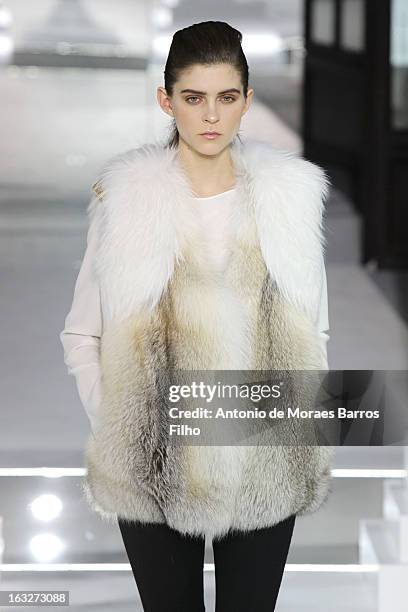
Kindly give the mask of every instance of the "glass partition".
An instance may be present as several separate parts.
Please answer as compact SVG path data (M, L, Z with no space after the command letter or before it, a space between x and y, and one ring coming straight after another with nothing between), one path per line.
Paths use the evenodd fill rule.
M344 50L360 52L364 50L365 42L365 0L343 0L341 7L340 28L340 45Z
M399 130L408 130L408 4L406 0L393 0L391 7L391 30L390 53L391 75L391 98L392 128Z
M335 42L335 0L313 0L311 4L311 39L313 43L331 45Z

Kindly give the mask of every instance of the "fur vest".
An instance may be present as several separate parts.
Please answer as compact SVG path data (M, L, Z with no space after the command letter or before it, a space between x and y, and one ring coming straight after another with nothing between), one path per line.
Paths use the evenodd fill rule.
M320 370L324 368L315 316L320 298L324 245L324 202L330 186L322 168L292 153L280 151L263 142L250 140L230 145L236 176L236 196L229 221L232 232L227 268L221 278L206 267L206 255L192 201L193 193L175 150L154 142L113 157L104 167L95 186L98 197L91 201L87 213L97 223L99 242L94 266L100 288L103 329L100 355L102 396L97 430L88 438L85 450L86 475L82 489L92 509L109 522L119 518L167 524L185 534L221 537L230 529L246 530L270 526L295 513L304 514L316 511L329 497L333 446L270 444L266 432L263 445L169 445L167 407L162 391L170 371L195 370ZM309 398L295 393L289 399L308 406Z

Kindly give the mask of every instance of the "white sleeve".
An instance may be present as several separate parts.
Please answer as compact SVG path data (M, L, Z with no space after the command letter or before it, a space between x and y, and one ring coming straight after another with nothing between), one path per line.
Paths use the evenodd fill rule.
M327 344L330 338L328 332L330 328L329 323L328 300L327 275L324 263L323 262L322 269L321 292L319 307L316 320L317 326L321 340L321 347L323 352L325 363L325 369L329 370L327 350Z
M102 319L99 286L93 270L93 264L96 247L96 225L95 220L90 223L87 235L87 245L75 286L73 300L70 312L66 316L64 329L60 334L60 338L64 351L64 361L68 369L68 373L75 377L79 397L90 421L92 430L96 424L97 412L100 400L100 340L102 332Z

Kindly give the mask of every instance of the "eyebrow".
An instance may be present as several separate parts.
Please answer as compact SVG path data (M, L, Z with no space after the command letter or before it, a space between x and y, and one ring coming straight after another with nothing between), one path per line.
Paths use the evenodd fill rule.
M184 89L179 93L189 93L203 95L207 95L207 92L199 91L191 89ZM239 90L235 88L231 88L220 92L216 95L220 95L228 93L236 93L241 94L240 90Z

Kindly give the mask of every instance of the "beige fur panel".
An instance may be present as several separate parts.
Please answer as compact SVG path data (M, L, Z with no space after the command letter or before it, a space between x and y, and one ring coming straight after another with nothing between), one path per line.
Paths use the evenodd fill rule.
M279 520L286 508L307 510L308 504L318 504L316 494L325 490L314 468L313 458L319 455L320 449L312 448L306 451L296 448L274 446L270 431L263 432L265 446L168 446L166 408L157 385L158 377L162 377L160 388L165 389L167 368L210 369L223 356L231 355L239 337L230 329L225 334L223 317L214 321L215 309L220 308L220 295L206 284L193 288L185 263L179 265L167 292L154 312L142 311L136 316L118 322L104 334L101 357L103 397L97 436L86 452L89 469L87 495L94 491L94 507L117 508L122 516L131 516L130 506L137 508L133 516L142 516L141 503L160 508L169 524L190 533L204 533L216 536L226 532L231 524L243 525L242 506L235 506L239 501L252 507L252 515L246 518L245 525L262 525ZM258 278L257 299L249 302L252 307L251 315L246 319L256 360L245 364L256 369L313 366L313 341L306 316L293 313L276 290L254 249L252 255L253 272L250 276L253 291ZM281 494L279 505L275 505L276 491L284 481L289 489ZM239 256L237 247L235 257L240 261L247 258L249 251L244 249ZM293 436L293 431L281 429L280 435ZM235 278L235 289L247 286ZM265 514L260 513L260 499L265 506ZM115 499L109 494L109 490L117 492ZM191 301L185 296L192 291ZM299 399L306 405L306 396ZM311 484L302 489L306 480ZM128 495L118 495L119 489ZM324 474L324 464L319 470Z

